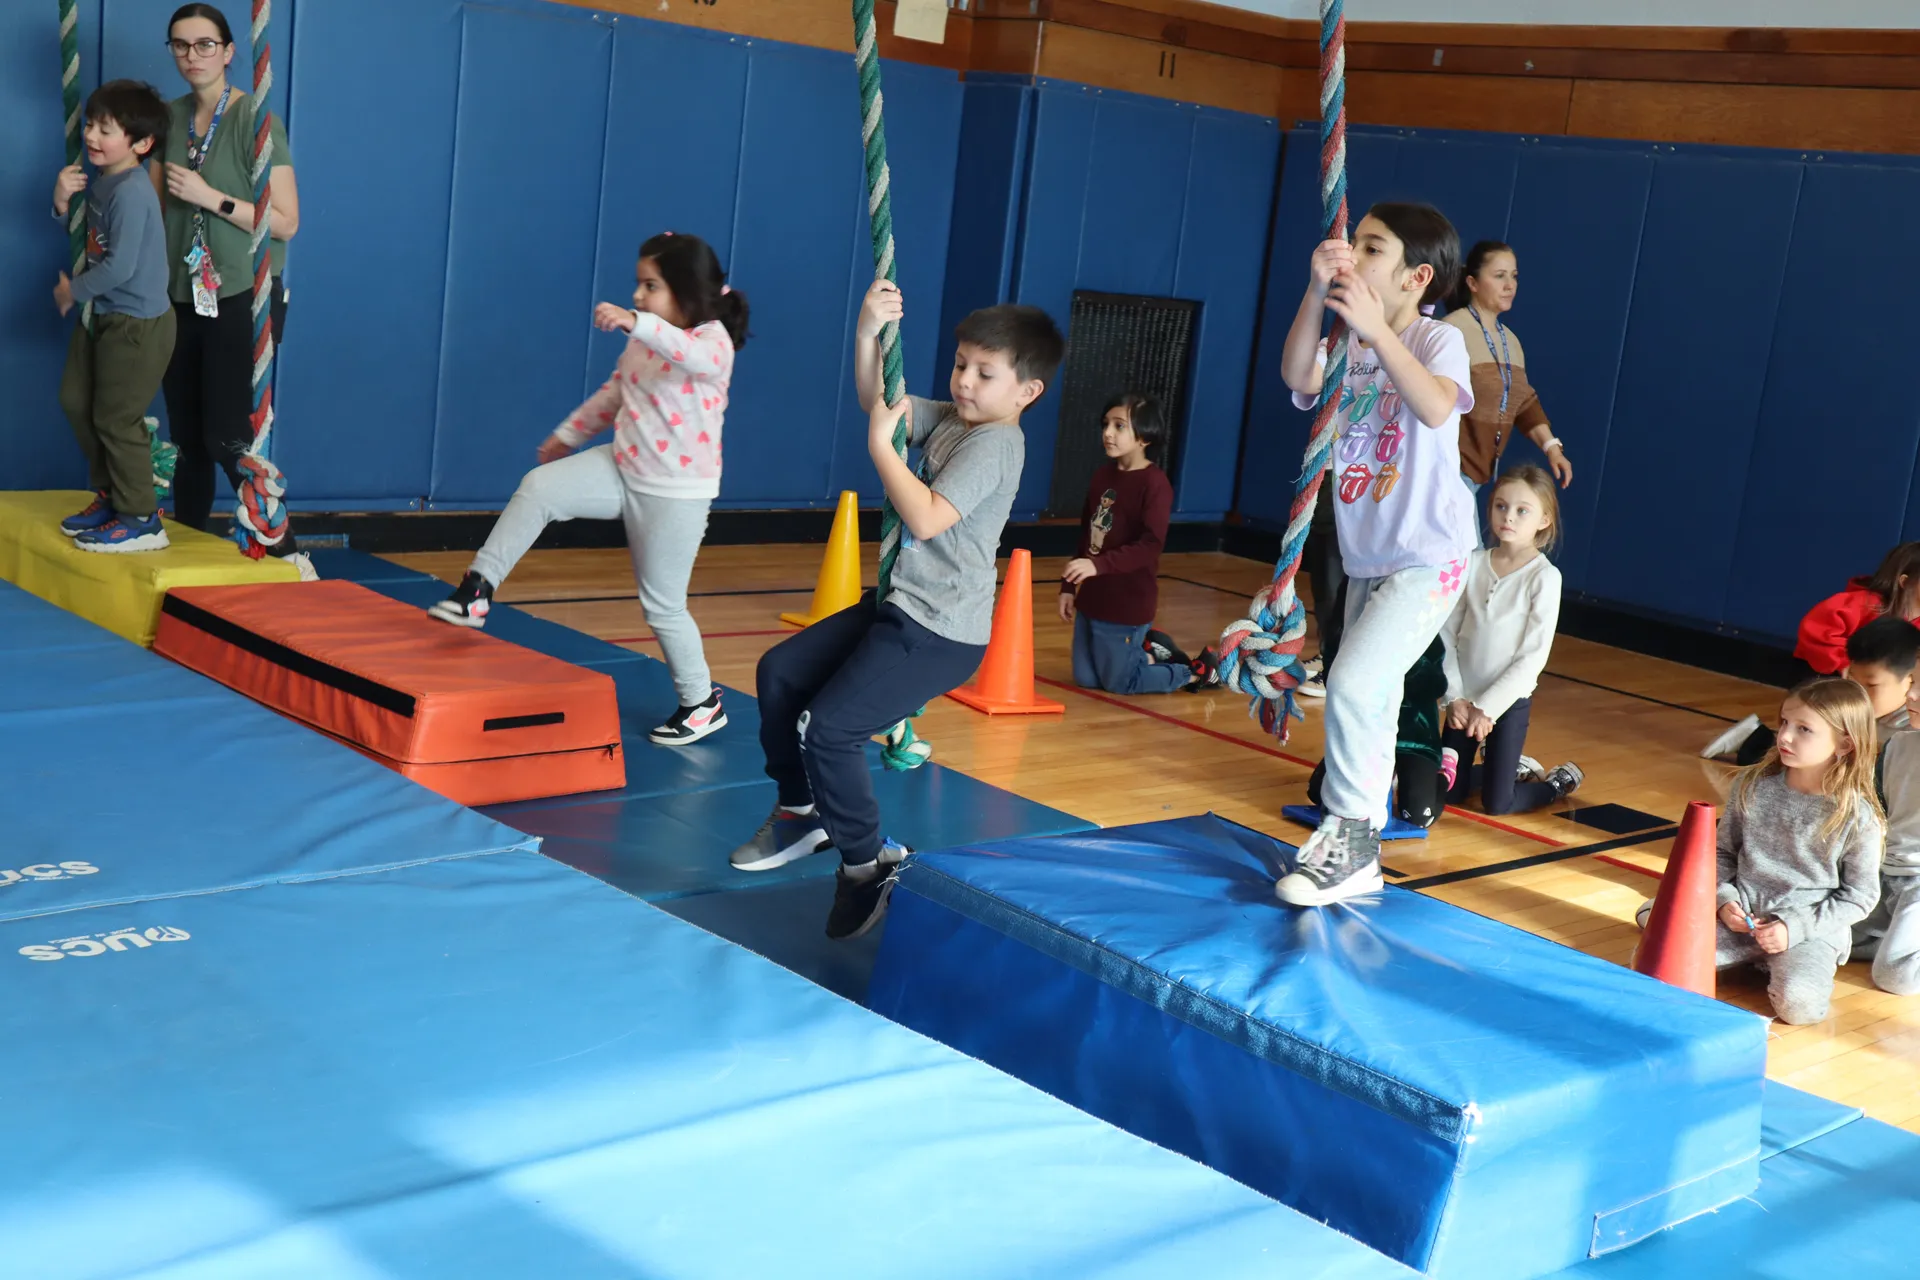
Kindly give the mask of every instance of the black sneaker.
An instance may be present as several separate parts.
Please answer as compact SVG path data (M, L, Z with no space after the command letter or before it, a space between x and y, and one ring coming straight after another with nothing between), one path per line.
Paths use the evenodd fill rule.
M1189 665L1194 675L1193 680L1183 688L1188 692L1197 692L1219 686L1221 682L1219 671L1219 657L1212 648L1208 647L1190 661Z
M1174 664L1192 667L1192 658L1180 649L1170 635L1160 630L1149 630L1144 638L1143 647L1156 663L1165 664Z
M1276 895L1286 904L1303 907L1319 907L1383 890L1383 879L1380 867L1380 837L1367 820L1328 816L1298 851L1295 870L1276 884Z
M1573 794L1584 783L1584 773L1574 762L1566 762L1545 773L1544 779L1554 790L1556 799L1563 799Z
M826 926L826 935L832 940L847 940L863 936L884 918L899 865L913 850L887 838L875 862L863 865L857 873L844 864L837 870L835 895Z
M650 731L649 738L656 744L668 746L683 746L697 741L726 726L727 718L721 706L721 692L716 686L706 701L693 706L681 706L668 721Z
M816 812L803 815L777 805L753 837L730 854L730 866L743 871L772 870L831 846L830 838Z
M477 572L469 570L449 597L431 606L428 611L431 616L454 625L475 629L483 627L489 613L494 587Z

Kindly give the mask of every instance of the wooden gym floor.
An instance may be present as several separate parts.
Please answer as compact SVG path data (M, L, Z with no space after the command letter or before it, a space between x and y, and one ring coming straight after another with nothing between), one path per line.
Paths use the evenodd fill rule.
M1615 963L1628 963L1638 934L1632 913L1653 892L1677 821L1689 800L1721 801L1730 769L1699 760L1697 750L1735 718L1777 708L1779 690L1562 636L1536 696L1527 752L1549 766L1572 758L1588 779L1573 805L1499 819L1451 810L1424 840L1389 843L1385 859L1389 879ZM917 724L945 766L1105 826L1211 811L1294 843L1304 831L1280 818L1282 804L1305 803L1304 786L1321 749L1321 706L1312 702L1284 748L1247 717L1244 697L1223 691L1124 698L1075 688L1071 682L1070 627L1057 617L1057 578L1063 559L1035 561L1036 670L1045 694L1068 705L1065 716L989 719L942 698ZM1920 1133L1920 1004L1877 991L1860 964L1840 973L1831 1017L1814 1027L1773 1026L1769 1075ZM706 547L693 574L691 610L703 629L715 680L750 692L759 655L793 629L778 622L778 612L806 607L822 551L819 546ZM624 549L530 553L498 597L534 614L656 656ZM1269 578L1270 566L1222 553L1164 556L1158 624L1192 652L1211 641ZM1744 973L1721 977L1721 998L1766 1014L1764 978ZM454 582L471 559L465 552L399 555L392 560ZM1606 831L1561 817L1569 808L1610 824ZM866 582L874 581L873 546L866 546Z

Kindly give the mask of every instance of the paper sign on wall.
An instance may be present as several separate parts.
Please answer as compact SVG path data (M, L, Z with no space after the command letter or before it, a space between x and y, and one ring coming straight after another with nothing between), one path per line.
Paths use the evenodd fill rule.
M896 37L939 44L944 42L948 8L947 0L898 0L893 32Z

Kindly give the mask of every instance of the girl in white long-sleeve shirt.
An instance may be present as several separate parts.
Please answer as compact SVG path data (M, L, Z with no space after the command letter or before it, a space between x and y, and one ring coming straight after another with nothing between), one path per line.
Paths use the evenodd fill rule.
M1442 629L1448 690L1446 724L1442 739L1442 772L1449 785L1448 803L1461 804L1479 781L1485 812L1501 814L1539 809L1572 793L1584 779L1579 767L1570 762L1544 773L1523 755L1533 693L1550 654L1561 600L1561 575L1544 553L1558 537L1558 508L1554 481L1538 467L1520 466L1503 473L1490 498L1490 524L1498 545L1471 554L1460 602ZM1484 751L1484 765L1474 766L1475 753Z

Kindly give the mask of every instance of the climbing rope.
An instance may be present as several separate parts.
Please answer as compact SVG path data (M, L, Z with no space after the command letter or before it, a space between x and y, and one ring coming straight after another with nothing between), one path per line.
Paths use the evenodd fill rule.
M877 46L874 0L852 0L867 188L876 279L897 280L883 107L882 76ZM932 755L932 747L915 735L910 719L899 722L885 734L884 762L889 769L900 771L916 768ZM880 334L884 396L887 406L897 406L906 393L898 324L888 323ZM892 573L900 551L900 518L891 501L883 497L877 603L884 601L890 590ZM892 447L904 461L908 451L908 427L904 420L896 428Z
M60 0L59 13L66 156L68 166L81 164L84 157L77 0ZM68 216L72 276L76 277L85 269L87 240L87 200L82 193L71 201ZM80 322L91 330L92 318L92 302L84 303Z
M275 351L271 322L271 168L273 163L270 102L273 81L269 37L271 0L253 0L250 32L254 58L253 99L255 130L251 171L254 213L251 244L254 272L251 311L253 334L251 445L238 464L246 476L238 494L232 535L247 557L258 559L285 539L288 519L281 501L285 491L285 479L268 454L273 418L273 378Z
M1221 682L1251 696L1250 714L1284 743L1288 739L1291 719L1303 718L1294 691L1306 678L1300 660L1305 634L1305 611L1294 587L1320 489L1330 464L1336 412L1347 365L1345 324L1335 316L1328 339L1328 355L1313 430L1299 476L1274 580L1253 599L1246 616L1224 629L1218 645ZM1344 89L1344 0L1321 0L1320 66L1322 239L1345 239L1348 231Z

